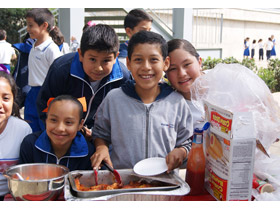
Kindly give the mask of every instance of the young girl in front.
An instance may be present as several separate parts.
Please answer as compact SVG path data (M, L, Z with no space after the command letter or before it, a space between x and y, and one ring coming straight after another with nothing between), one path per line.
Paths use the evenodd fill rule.
M79 100L69 95L61 95L52 100L49 104L47 112L46 126L46 130L30 134L22 142L20 150L20 163L53 163L63 165L69 168L70 171L77 170L92 170L90 158L94 151L94 147L91 142L86 140L81 132L79 132L83 126L84 119L82 119L83 113L83 107Z
M183 95L187 102L191 110L193 118L194 128L202 128L204 121L201 114L191 102L191 97L190 88L195 79L202 75L202 59L199 55L196 50L191 43L186 40L182 39L173 39L168 42L168 54L170 58L170 64L169 68L166 72L166 75L173 88Z
M7 183L7 179L2 175L3 171L9 167L18 163L19 155L20 145L24 137L32 132L31 128L25 121L21 119L18 106L15 102L17 92L17 88L14 79L8 74L0 70L0 200L3 200L5 195L9 192Z

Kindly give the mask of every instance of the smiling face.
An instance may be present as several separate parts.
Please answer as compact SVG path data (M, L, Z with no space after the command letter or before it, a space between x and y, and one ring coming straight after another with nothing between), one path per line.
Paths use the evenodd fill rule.
M41 25L40 26L35 22L33 18L29 17L26 18L27 26L27 31L32 39L37 39L39 41L48 33L47 30L48 24L49 23L45 22Z
M48 111L46 122L46 132L50 139L53 148L57 156L61 156L60 154L64 155L70 147L74 138L75 138L77 132L81 129L83 125L83 121L80 122L80 117L79 108L77 104L68 100L64 100L60 101L57 101L53 103Z
M132 55L131 54L131 59L127 59L127 67L131 72L134 79L136 83L135 86L136 91L139 95L146 91L154 90L158 88L158 84L163 75L163 71L167 70L169 65L169 60L168 56L164 61L159 44L150 44L144 43L146 44L137 44L134 48Z
M102 51L101 52L94 50L87 50L83 56L80 49L78 49L80 62L82 62L83 68L86 74L88 75L91 82L103 79L105 77L111 73L113 66L114 65L116 61L116 56L115 58L114 53L109 53Z
M183 94L185 98L190 100L190 88L195 79L202 75L201 71L202 59L197 60L197 58L186 51L182 49L177 49L169 53L170 59L170 66L167 72L166 72L168 79L173 87L178 91Z
M6 126L8 121L8 119L11 115L12 114L13 102L14 100L13 95L10 84L9 83L5 78L0 78L0 133L2 133Z

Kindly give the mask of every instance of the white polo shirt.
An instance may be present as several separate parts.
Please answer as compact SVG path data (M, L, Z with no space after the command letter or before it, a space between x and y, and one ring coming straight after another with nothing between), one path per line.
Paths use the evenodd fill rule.
M6 40L1 40L0 43L0 64L10 64L11 62L12 55L16 54L14 49L10 43L6 42Z
M34 47L35 43L34 43L29 55L28 64L29 73L28 76L28 84L31 86L42 86L48 72L49 68L55 59L62 55L60 51L58 46L53 42L52 38L50 38L38 46Z

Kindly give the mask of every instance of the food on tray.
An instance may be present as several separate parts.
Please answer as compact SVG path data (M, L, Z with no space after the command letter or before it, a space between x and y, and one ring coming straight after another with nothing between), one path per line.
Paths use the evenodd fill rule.
M122 186L117 183L114 183L110 185L106 184L101 184L94 186L92 186L88 187L80 183L80 181L79 177L77 177L74 179L77 190L82 191L90 191L107 190L122 189L139 188L145 188L154 187L158 187L158 185L154 184L147 183L144 181L130 181L129 184L125 185Z

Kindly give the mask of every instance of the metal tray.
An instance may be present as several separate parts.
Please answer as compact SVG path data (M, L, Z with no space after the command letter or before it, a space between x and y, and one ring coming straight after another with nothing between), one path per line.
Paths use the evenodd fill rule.
M97 197L117 194L137 192L160 191L169 191L174 190L180 188L180 184L175 178L174 180L170 179L165 179L154 177L146 177L140 176L134 173L133 170L127 169L122 169L118 171L121 176L124 185L128 184L131 181L136 181L143 180L149 183L155 183L159 185L159 187L140 188L120 189L109 190L91 191L81 191L77 190L74 180L76 176L83 175L79 177L80 183L88 187L95 185L94 175L93 171L73 171L68 174L70 185L70 191L73 196L81 198L92 198ZM112 185L115 181L114 177L112 173L106 170L100 170L98 173L98 182L103 184L107 184Z

